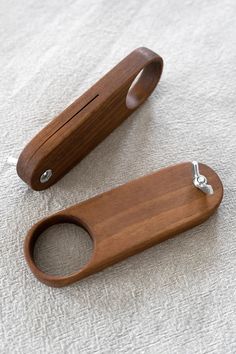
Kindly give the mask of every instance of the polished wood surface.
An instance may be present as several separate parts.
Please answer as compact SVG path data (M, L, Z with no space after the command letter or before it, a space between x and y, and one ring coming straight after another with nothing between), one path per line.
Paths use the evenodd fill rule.
M161 76L163 66L163 62L161 57L152 51L146 48L138 48L131 53L79 98L67 108L57 117L35 136L22 152L19 158L17 166L17 172L19 176L35 190L40 190L48 188L62 177L104 139L109 134L137 109L147 98L155 88ZM47 183L40 183L40 176L48 169L52 170L53 174ZM143 72L134 86L131 85L135 78L142 71Z
M152 174L145 176L71 207L42 220L32 227L25 240L24 249L26 260L33 273L41 282L54 287L60 287L70 284L132 255L167 239L179 233L202 223L212 215L219 205L223 196L223 186L217 174L209 167L203 164L199 164L201 173L207 177L208 183L212 185L214 190L214 195L206 195L194 186L192 180L192 166L191 162L187 162L166 168ZM87 230L93 241L93 254L87 265L77 272L67 276L54 276L43 273L34 262L34 248L36 240L45 229L55 224L69 222L79 225Z

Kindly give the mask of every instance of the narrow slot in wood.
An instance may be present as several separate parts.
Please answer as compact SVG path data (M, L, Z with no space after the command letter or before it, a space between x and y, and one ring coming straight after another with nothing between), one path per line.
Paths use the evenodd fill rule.
M42 142L34 152L29 160L30 161L34 156L37 152L42 146L44 144L55 134L70 121L82 111L90 104L100 95L98 94L97 94L84 105L71 117L57 129L51 134L47 137L47 139Z

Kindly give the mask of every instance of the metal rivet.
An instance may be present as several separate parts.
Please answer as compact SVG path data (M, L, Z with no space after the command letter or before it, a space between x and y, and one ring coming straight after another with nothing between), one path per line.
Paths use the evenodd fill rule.
M207 182L205 177L201 175L201 176L198 177L197 180L200 184L208 183Z
M41 176L40 179L41 184L42 183L44 183L48 182L52 175L53 174L51 169L46 170Z

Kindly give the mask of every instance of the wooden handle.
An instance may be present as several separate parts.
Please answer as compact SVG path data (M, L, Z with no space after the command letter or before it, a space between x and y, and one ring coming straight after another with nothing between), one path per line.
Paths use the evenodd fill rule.
M152 51L146 48L138 48L131 53L79 98L67 108L57 117L35 136L22 152L19 158L17 166L17 172L19 176L35 190L42 190L48 188L62 177L81 160L109 134L143 103L155 88L161 76L163 66L163 62L161 57ZM41 178L45 171L50 171L51 176L46 182L42 183ZM141 70L142 74L133 86L132 83Z
M29 232L25 240L24 249L26 260L33 273L42 282L53 287L60 287L70 284L136 253L165 240L206 220L218 208L223 196L223 186L217 174L208 166L200 164L201 173L205 176L214 189L214 195L206 195L194 186L192 175L192 164L188 162L166 168L152 174L133 181L55 214L37 223ZM88 264L79 271L68 276L54 276L43 273L37 266L34 260L34 248L36 240L43 231L52 225L67 222L76 224L84 228L90 235L93 241L93 254Z

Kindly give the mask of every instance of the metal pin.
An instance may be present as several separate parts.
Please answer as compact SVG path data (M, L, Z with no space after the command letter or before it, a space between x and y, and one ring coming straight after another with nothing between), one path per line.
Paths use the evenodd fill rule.
M214 194L213 188L211 185L207 184L207 178L199 173L199 165L197 161L193 161L192 163L193 171L193 183L195 187L199 189L206 194L212 195L213 194Z
M49 170L44 171L40 177L40 181L42 184L48 182L51 177L52 177L53 173L51 169L47 169ZM11 156L9 156L6 161L8 165L16 167L17 165L18 159Z
M17 160L18 162L17 158L15 158L11 156L10 155L7 159L7 164L11 166L16 166L17 164Z
M51 169L46 170L42 175L41 174L40 181L41 183L45 183L49 181L49 180L52 176L53 173Z

